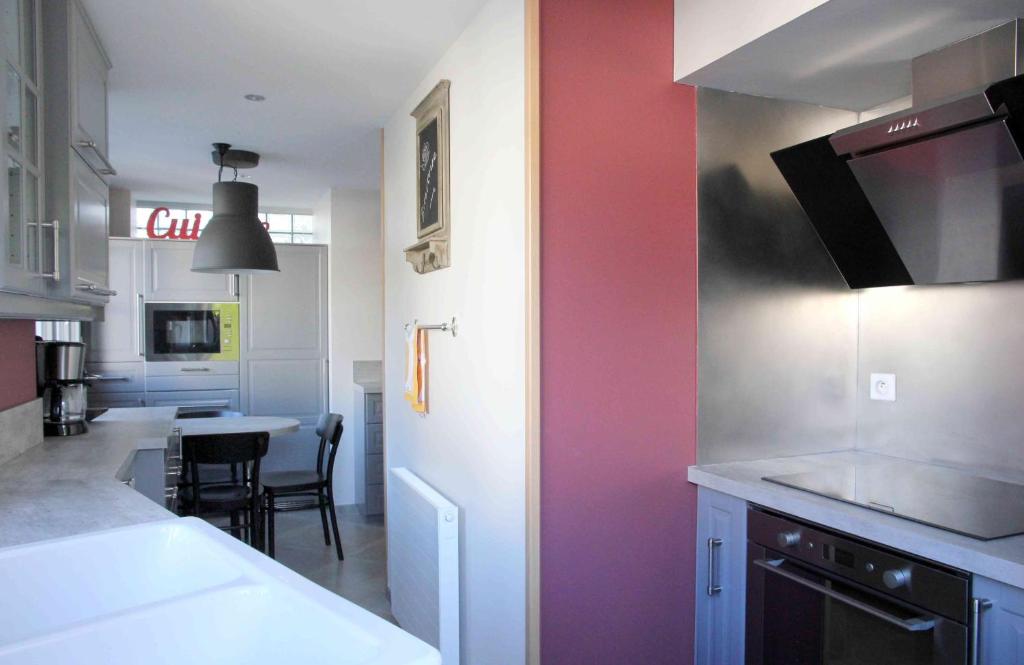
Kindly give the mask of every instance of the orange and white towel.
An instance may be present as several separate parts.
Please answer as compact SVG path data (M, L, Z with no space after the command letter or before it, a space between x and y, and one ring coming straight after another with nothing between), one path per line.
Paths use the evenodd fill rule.
M406 331L406 362L405 399L409 402L416 413L425 414L427 410L427 368L428 360L426 331L415 325L411 325Z

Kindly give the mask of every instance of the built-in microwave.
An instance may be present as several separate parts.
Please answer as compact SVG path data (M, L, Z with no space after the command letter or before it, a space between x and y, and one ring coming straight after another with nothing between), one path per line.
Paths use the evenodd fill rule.
M145 306L145 357L147 361L238 361L238 332L239 314L238 303L210 303L148 302Z

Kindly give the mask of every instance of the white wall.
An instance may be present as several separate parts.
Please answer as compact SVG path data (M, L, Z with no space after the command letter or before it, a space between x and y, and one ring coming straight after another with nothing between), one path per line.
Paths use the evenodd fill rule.
M353 380L353 360L380 360L382 356L382 279L379 192L334 188L325 194L314 208L314 227L318 242L326 241L329 245L330 411L344 415L346 423L335 473L336 501L341 505L355 502L354 473L354 449L363 443L353 440L354 420L363 416L356 408Z
M675 27L674 40L675 80L680 80L721 57L760 37L828 1L823 0L700 0L675 0L674 13Z
M520 0L491 0L387 123L385 130L385 410L388 465L407 467L461 508L461 624L463 664L516 665L525 661L525 231L524 3ZM417 276L404 258L403 248L415 242L415 123L410 112L441 78L451 79L451 268ZM429 415L415 415L403 399L404 322L440 322L454 316L459 317L459 337L430 332Z

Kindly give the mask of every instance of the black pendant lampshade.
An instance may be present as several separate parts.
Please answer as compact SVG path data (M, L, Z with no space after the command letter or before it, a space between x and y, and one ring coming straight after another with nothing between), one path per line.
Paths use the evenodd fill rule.
M207 273L250 273L279 271L275 247L271 238L258 216L258 189L256 185L236 181L222 182L218 180L213 186L213 214L208 224L201 233L194 250L192 271ZM221 151L221 170L224 164L223 158L229 146L225 144L215 144Z

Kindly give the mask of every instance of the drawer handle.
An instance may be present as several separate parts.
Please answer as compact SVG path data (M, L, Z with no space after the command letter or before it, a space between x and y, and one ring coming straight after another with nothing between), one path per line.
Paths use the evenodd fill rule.
M89 381L111 381L109 382L122 381L127 382L131 381L131 377L125 376L110 376L94 374L86 374L85 379Z
M711 538L707 539L708 558L707 577L708 583L706 592L709 597L714 596L722 591L722 586L715 584L714 578L716 553L717 549L723 544L723 540L719 538Z
M211 371L210 368L204 367L198 368L180 368L180 372L207 372Z

